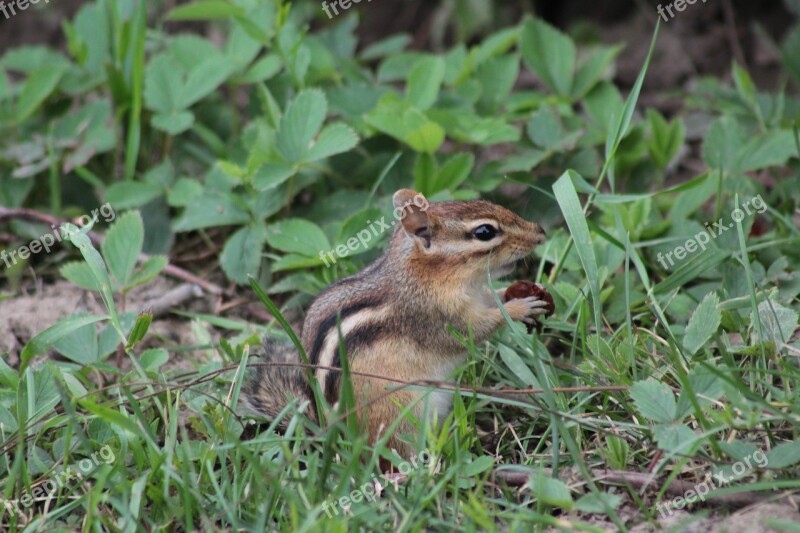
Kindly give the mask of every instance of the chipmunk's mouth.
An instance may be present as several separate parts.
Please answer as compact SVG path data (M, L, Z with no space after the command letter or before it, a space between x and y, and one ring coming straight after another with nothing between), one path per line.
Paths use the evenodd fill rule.
M514 270L517 261L512 261L491 270L491 274L493 279L498 279L510 275Z

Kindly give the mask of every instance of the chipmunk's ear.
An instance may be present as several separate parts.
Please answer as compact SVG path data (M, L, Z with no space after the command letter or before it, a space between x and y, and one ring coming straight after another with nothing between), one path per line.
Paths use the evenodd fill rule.
M394 212L395 218L400 220L404 230L409 236L421 240L426 248L430 247L433 228L435 225L435 217L427 211L430 205L424 195L415 191L408 189L401 189L394 194L393 198Z

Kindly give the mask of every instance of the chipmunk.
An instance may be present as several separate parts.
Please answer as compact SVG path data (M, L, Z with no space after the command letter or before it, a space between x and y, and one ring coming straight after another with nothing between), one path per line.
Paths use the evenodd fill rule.
M393 194L395 213L402 213L385 254L359 272L330 285L312 302L302 326L301 341L312 365L340 368L339 322L352 375L360 421L368 430L370 444L374 444L400 414L397 404L415 404L414 411L420 420L426 403L422 396L430 393L429 415L443 420L453 406L451 393L402 389L387 394L398 382L359 375L363 373L407 381L448 379L456 368L466 361L466 349L448 330L448 326L466 336L471 328L475 342L483 341L506 322L487 281L487 267L493 278L511 273L516 261L529 255L546 237L540 225L523 219L507 209L487 201L449 201L429 204L421 194L405 188ZM293 397L307 400L313 405L313 396L302 367L258 367L243 389L243 402L254 412L275 418ZM502 303L510 319L531 323L534 316L544 313L548 303L534 296ZM328 403L334 405L338 399L342 373L318 367L314 374ZM299 357L293 347L268 345L267 360L299 363ZM411 433L412 426L404 420L387 444L405 458L413 451L396 435ZM503 302L503 290L496 292Z

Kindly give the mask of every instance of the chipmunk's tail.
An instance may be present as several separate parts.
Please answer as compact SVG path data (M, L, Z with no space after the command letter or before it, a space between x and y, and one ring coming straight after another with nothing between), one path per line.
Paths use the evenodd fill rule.
M260 357L251 359L252 363L273 363L272 366L257 366L250 369L248 377L243 386L240 397L240 404L243 409L253 414L275 420L290 402L297 399L299 405L308 402L305 412L306 416L316 422L313 393L309 385L302 367L298 366L300 359L295 346L264 340L264 354ZM277 426L285 430L288 421L285 417Z

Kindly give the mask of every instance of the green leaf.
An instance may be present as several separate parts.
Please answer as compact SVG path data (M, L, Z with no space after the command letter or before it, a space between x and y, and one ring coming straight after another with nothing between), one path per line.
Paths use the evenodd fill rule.
M412 41L412 37L407 34L397 34L386 38L368 46L361 51L360 56L363 61L370 61L399 53Z
M245 84L253 84L265 81L271 79L282 69L283 65L278 55L274 54L270 54L255 62L248 70L238 81Z
M445 163L439 171L428 193L433 194L437 192L445 190L454 191L468 178L473 168L475 160L474 155L470 153L461 153L453 156Z
M421 110L425 110L431 107L436 101L444 77L445 69L445 61L440 57L437 56L433 57L425 57L416 63L409 74L406 97L409 102Z
M258 279L260 270L263 246L266 239L266 227L262 224L243 227L233 234L227 241L223 249L220 259L221 266L228 278L241 284L248 283L248 275Z
M125 213L113 224L107 233L101 247L103 255L109 270L121 288L127 286L138 258L141 253L144 241L144 229L141 214L134 210Z
M596 256L589 231L587 222L572 180L573 177L580 178L573 171L566 171L552 187L558 204L561 209L575 244L576 250L586 273L591 293L596 325L602 324L601 317L600 282Z
M683 341L683 347L690 355L694 355L716 333L721 321L721 312L719 309L719 299L715 292L709 292L705 296L691 317L689 321Z
M190 231L204 228L245 223L249 222L250 217L247 211L239 205L237 197L232 194L222 193L206 189L201 195L194 197L191 203L187 206L182 215L173 222L175 231Z
M475 75L482 88L479 104L479 111L483 114L493 114L506 103L519 75L519 57L515 55L489 58L478 67Z
M183 86L182 74L182 68L176 59L166 53L162 53L150 60L145 71L144 96L148 108L162 114L168 114L182 110L179 104L182 97L180 92Z
M672 391L666 384L652 380L635 382L631 387L630 394L637 409L643 417L650 421L665 423L671 422L675 419L676 413L676 404L675 397Z
M147 283L156 277L168 264L168 258L165 256L153 256L146 259L139 268L135 270L131 279L127 286L124 288L129 289Z
M738 154L745 141L745 133L735 118L729 115L724 115L713 122L707 131L702 148L703 159L709 167L716 169L723 169L727 172L738 170Z
M753 137L739 150L734 170L743 172L775 166L785 165L790 158L798 155L793 132L786 130L774 130Z
M786 468L794 465L800 462L800 442L784 442L776 446L766 454L767 464L769 468L776 469Z
M140 181L126 181L113 184L105 190L105 201L111 204L117 209L128 209L140 207L161 196L164 192L162 188L154 184Z
M567 97L571 96L576 63L576 49L572 40L566 35L547 23L540 19L532 19L527 21L523 27L520 39L520 47L524 61L531 70L536 73L549 88L561 96Z
M339 122L328 125L323 129L318 138L311 147L304 158L304 162L311 162L320 160L341 153L345 152L355 147L358 143L359 137L352 128L344 123Z
M546 504L570 510L574 505L573 499L569 490L565 483L558 479L547 476L540 472L538 475L532 476L528 483L532 491L539 500Z
M580 130L568 133L564 129L559 116L554 108L548 105L543 105L533 114L527 125L526 130L528 136L533 143L549 151L562 151L571 150L575 145L577 141L582 134Z
M761 332L764 336L764 341L772 341L778 348L789 342L798 324L798 313L795 309L788 308L772 300L766 300L758 304L758 312L761 322ZM760 342L757 327L753 326L754 330L752 337L753 344ZM751 324L755 325L756 319L751 311Z
M169 354L166 350L158 348L160 349L149 349L142 353L140 357L140 363L145 370L150 371L156 371L160 367L168 362L169 358Z
M73 315L65 318L33 337L25 346L20 354L20 358L22 362L20 372L24 370L31 358L45 353L53 343L81 328L109 318L108 316L88 315Z
M615 509L622 503L622 498L618 495L606 493L589 493L580 498L575 505L576 510L586 513L599 514L606 514L608 508Z
M64 336L54 342L54 347L65 357L70 360L83 365L88 365L99 361L97 330L94 323L91 324L87 324Z
M445 128L447 135L458 141L479 144L485 146L517 141L521 138L518 129L500 117L480 117L467 107L458 107L443 109L430 109L427 114L430 118Z
M246 14L244 9L231 3L220 0L204 0L186 4L176 7L168 12L166 16L166 20L179 21L208 20L217 20L232 17L242 16Z
M60 228L61 233L66 236L69 241L79 249L83 257L94 277L101 296L110 316L112 324L121 341L125 341L125 337L116 308L111 289L111 281L108 271L101 255L94 247L85 232L89 230L90 226L79 230L75 225L68 223L64 223Z
M276 188L290 178L295 175L297 171L295 166L291 164L276 162L269 162L259 167L255 172L252 179L253 186L260 191L263 191Z
M323 92L317 89L302 91L289 105L281 120L280 127L276 139L276 147L279 153L289 162L298 163L305 160L313 139L321 129L326 114L327 103Z
M321 252L328 252L331 248L330 244L322 229L312 222L302 219L287 219L272 225L268 227L266 240L271 247L286 253L295 253L308 257L317 258Z
M194 114L188 111L165 114L157 114L152 116L151 123L154 128L174 136L184 132L190 128L194 123Z
M788 72L794 79L796 83L800 83L800 54L797 53L800 48L800 25L795 25L794 29L791 30L784 40L781 50L781 54L782 60Z
M579 67L574 80L571 97L573 101L577 101L584 97L602 78L609 66L622 49L622 46L612 46L608 47L602 47L596 51L585 61Z
M363 253L370 249L375 247L381 240L383 236L382 231L389 233L393 230L381 230L381 226L378 222L384 223L385 217L381 217L382 211L377 208L369 208L351 216L344 222L336 240L337 244L343 244L348 247L346 256L349 257ZM352 239L357 239L358 243L354 245ZM348 239L353 246L347 246Z
M475 477L491 469L495 464L495 458L490 455L484 455L473 459L473 460L463 465L461 471L463 476L469 478Z
M514 350L502 344L498 345L499 354L504 363L515 377L526 387L538 389L541 388L541 384L536 378L530 368Z
M20 123L32 115L55 89L67 69L61 64L54 65L49 64L36 71L29 76L20 90L20 95L17 102L16 117L16 122Z
M382 132L407 144L417 152L432 153L436 152L444 141L445 133L440 125L432 121L421 111L409 103L400 99L395 93L387 93L381 99L376 107L364 117L367 123Z
M677 118L668 124L662 115L655 110L649 109L647 112L648 123L651 131L651 137L648 141L648 149L651 157L659 168L665 168L677 154L684 141L686 130L685 126L681 120Z
M77 261L65 263L60 269L61 275L67 280L84 289L99 292L99 288L96 280L91 270L85 262Z
M693 446L702 439L690 428L684 424L676 423L658 424L653 427L653 436L659 447L661 449L670 453L681 454L686 454L690 453Z

